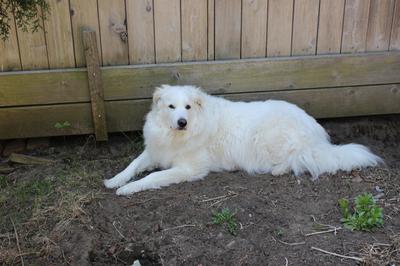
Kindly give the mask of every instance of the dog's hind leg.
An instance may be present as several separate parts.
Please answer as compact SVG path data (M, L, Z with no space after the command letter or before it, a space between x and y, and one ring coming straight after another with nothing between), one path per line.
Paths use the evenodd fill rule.
M172 184L201 179L208 174L208 170L203 170L197 171L191 168L182 166L180 167L174 167L170 169L152 173L145 177L137 181L132 182L122 187L117 190L117 195L127 195L135 193L141 191L151 189L157 189Z
M150 170L154 168L155 167L155 163L151 159L146 149L143 153L132 162L130 163L128 167L114 177L110 179L104 181L105 186L108 188L114 188L119 187L124 185L130 180L138 174L146 170Z

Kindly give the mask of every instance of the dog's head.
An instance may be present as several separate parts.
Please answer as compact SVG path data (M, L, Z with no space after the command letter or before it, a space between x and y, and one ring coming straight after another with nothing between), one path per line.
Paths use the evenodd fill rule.
M194 125L197 118L203 107L203 100L204 94L200 89L193 86L175 86L163 85L155 89L153 96L153 102L152 109L159 113L162 122L166 126L173 130L182 131L190 130Z

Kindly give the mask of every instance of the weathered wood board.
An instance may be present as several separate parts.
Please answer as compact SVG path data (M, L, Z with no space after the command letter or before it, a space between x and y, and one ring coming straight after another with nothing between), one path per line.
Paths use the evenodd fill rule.
M129 43L129 60L131 64L155 63L154 30L154 8L152 0L126 0L127 23L127 27Z
M317 36L318 28L319 6L319 0L296 0L294 6L293 26L292 41L292 55L315 55L316 53Z
M207 19L208 21L207 12L207 0L187 0L181 2L182 22L181 20L182 28L182 61L202 61L207 60Z
M242 36L241 45L241 58L261 58L266 56L267 32L268 4L268 0L242 0L242 31L241 38Z
M229 93L330 87L367 85L396 83L400 82L400 52L386 52L363 55L352 55L278 58L272 59L255 59L227 61L213 61L203 62L116 67L103 67L102 71L105 100L117 100L150 98L155 86L162 84L191 84L203 87L207 91L211 93ZM0 107L28 105L82 102L89 102L88 83L85 69L63 71L41 71L0 73L0 94L3 98L0 103Z
M317 50L317 54L327 54L340 53L340 49L342 41L343 17L345 4L345 0L320 0L320 9L319 20L318 33Z
M181 17L180 0L154 0L154 15L155 37L155 47L156 63L177 62L181 61L182 50L181 49Z
M49 68L66 68L75 67L75 58L73 44L73 39L69 6L69 0L49 0L50 9L51 11L48 17L44 22L46 38L46 42L49 64Z
M342 45L341 49L342 53L351 53L364 52L366 48L366 42L368 26L368 21L370 6L370 0L346 0L345 4L343 28L342 39Z
M267 56L271 57L278 56L290 56L291 54L292 37L293 15L293 10L294 0L269 0L268 5L268 9L267 50Z
M321 118L400 113L400 84L393 84L389 85L365 86L334 88L262 92L224 95L227 99L250 101L256 100L279 99L295 103L317 118ZM73 104L51 105L26 107L0 108L0 139L66 135L89 134L94 132L91 119L91 111L90 102ZM151 99L138 100L112 101L106 102L108 132L115 132L135 130L141 130L145 115L149 110ZM57 128L55 124L66 121L71 125L64 128Z
M241 0L215 0L215 8L214 12L215 16L214 26L215 30L214 46L215 52L215 59L219 60L230 59L239 59L241 55Z
M94 129L97 141L104 141L108 140L107 132L106 117L106 113L104 101L104 93L103 91L101 70L100 68L99 51L97 45L96 32L92 31L84 30L82 32L85 54L87 69L88 78L88 82L91 100L92 114Z
M21 63L18 44L17 34L15 22L13 16L11 16L10 25L10 34L8 40L0 40L0 72L6 71L17 70L21 70Z
M98 45L98 49L101 53L100 37L99 20L97 9L98 10L97 0L70 0L70 13L73 35L74 44L74 48L76 63L77 67L85 66L85 60L83 48L83 43L81 33L82 29L92 30L96 31Z

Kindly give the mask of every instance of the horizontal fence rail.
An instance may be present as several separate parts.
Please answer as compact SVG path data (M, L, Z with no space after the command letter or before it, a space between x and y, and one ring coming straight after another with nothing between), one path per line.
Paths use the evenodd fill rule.
M111 132L141 130L144 116L149 110L152 93L155 87L164 84L190 84L202 87L206 92L231 99L248 101L253 100L282 99L297 104L311 114L318 118L400 113L400 52L381 52L369 54L278 58L168 64L110 67L102 67L101 72L104 95L107 130ZM72 69L68 70L55 70L0 73L0 139L62 135L89 134L94 132L91 109L91 103L86 69Z

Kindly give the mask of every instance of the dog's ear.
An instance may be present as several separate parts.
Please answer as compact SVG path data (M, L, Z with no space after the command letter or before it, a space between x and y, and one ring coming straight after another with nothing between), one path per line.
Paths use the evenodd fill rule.
M169 87L169 85L166 85L164 84L159 87L156 87L154 92L153 95L153 104L157 104L160 100L162 95L162 90L164 90L164 89Z
M160 101L163 88L163 86L159 87L156 87L156 88L153 94L153 104L156 104Z

